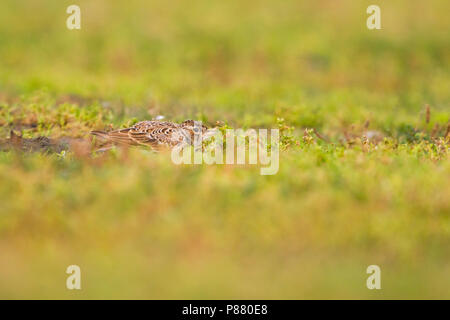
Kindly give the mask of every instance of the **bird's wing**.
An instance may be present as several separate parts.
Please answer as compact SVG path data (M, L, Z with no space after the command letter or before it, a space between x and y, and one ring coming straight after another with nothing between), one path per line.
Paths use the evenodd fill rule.
M91 133L108 141L115 143L134 146L141 145L149 146L155 149L158 149L163 146L174 146L183 141L184 137L182 130L178 125L170 122L152 121L144 121L138 123L132 127L108 132L98 131L94 131Z
M158 126L147 129L147 136L151 139L155 141L160 145L174 146L180 143L184 140L184 136L182 133L182 129L177 127L169 126Z

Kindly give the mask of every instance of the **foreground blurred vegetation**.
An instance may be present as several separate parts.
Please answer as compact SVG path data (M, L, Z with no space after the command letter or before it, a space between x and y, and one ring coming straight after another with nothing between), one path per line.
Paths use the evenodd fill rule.
M134 1L120 2L80 0L83 27L78 32L66 29L66 8L74 1L6 1L0 3L0 141L9 137L11 130L20 131L25 139L38 137L86 139L90 130L124 126L160 115L176 122L191 117L212 125L218 121L230 127L281 128L282 138L279 173L273 176L260 176L258 168L251 166L173 166L169 154L132 149L91 156L77 149L55 153L22 153L0 147L0 254L0 298L450 298L450 174L448 126L450 111L450 53L448 1L298 1ZM77 263L82 269L82 291L75 292L65 289L66 266ZM382 30L370 31L366 28L366 7L376 2L382 9ZM382 291L366 289L366 267L377 263L382 269Z

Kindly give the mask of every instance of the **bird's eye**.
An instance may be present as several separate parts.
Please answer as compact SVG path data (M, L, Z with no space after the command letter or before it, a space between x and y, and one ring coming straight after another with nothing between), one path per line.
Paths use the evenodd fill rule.
M199 128L194 127L193 130L195 132L199 132L200 131Z

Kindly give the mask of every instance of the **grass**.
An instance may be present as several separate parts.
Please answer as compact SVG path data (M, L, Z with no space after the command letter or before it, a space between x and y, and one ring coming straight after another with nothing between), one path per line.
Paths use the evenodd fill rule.
M449 298L450 246L450 173L448 129L450 102L448 1L378 1L382 11L382 31L368 31L365 25L367 1L218 1L127 1L127 5L103 1L79 1L82 13L82 30L70 31L65 28L66 8L72 1L7 1L0 4L0 139L8 138L11 128L25 137L87 138L89 130L128 126L139 120L163 115L170 120L199 119L211 125L218 121L235 128L280 128L282 136L279 174L261 177L256 166L175 166L167 153L155 154L141 149L117 150L102 156L87 156L78 152L40 153L0 152L0 298L340 298ZM69 264L78 264L82 271L82 291L70 291L65 288L66 269ZM365 268L374 263L382 269L382 290L367 290ZM368 138L370 131L380 137L376 142Z

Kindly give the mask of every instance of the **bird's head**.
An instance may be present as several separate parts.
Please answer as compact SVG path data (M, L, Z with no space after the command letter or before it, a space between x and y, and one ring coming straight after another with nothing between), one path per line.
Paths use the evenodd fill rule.
M208 129L208 127L203 124L202 123L201 121L187 120L186 120L180 124L183 129L189 130L193 134L204 134Z

